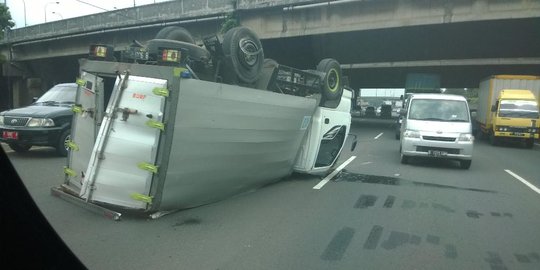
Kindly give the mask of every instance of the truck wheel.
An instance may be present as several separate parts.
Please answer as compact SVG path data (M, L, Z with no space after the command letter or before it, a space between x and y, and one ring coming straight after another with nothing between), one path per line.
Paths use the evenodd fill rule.
M472 161L473 160L462 160L458 161L460 162L460 168L463 169L469 169L471 165Z
M210 59L210 53L204 48L198 46L194 44L182 41L171 40L167 39L152 39L147 42L147 47L149 54L154 56L158 54L158 48L184 49L188 50L188 54L191 59L199 61L203 61L209 59Z
M322 89L322 94L325 100L335 100L340 98L343 92L342 83L342 74L341 69L339 64L336 60L329 58L321 60L317 66L317 71L325 73Z
M56 151L59 156L63 156L63 157L67 156L69 149L66 145L66 144L71 138L70 133L70 129L66 129L60 136L56 146Z
M480 140L484 139L484 134L480 128L479 127L476 131L476 139Z
M530 138L531 139L526 139L525 144L526 148L532 149L534 146L534 139Z
M182 27L176 26L168 26L162 29L156 34L155 39L166 39L185 42L195 44L194 39L190 33L189 31Z
M31 145L16 143L10 143L8 144L11 149L16 152L21 153L27 152L32 146Z
M225 82L231 83L229 82L235 83L237 79L241 82L249 84L255 82L259 77L263 66L264 58L264 54L262 46L258 37L253 31L246 27L236 27L227 31L223 39L222 46L223 52L225 56L224 61L224 71L222 75Z
M499 143L498 137L497 139L492 132L491 134L490 132L489 137L489 141L491 145L497 146Z

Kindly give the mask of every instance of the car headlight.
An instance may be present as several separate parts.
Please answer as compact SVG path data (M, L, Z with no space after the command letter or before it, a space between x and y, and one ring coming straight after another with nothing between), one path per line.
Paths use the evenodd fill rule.
M406 130L403 135L404 137L411 138L420 138L420 133L417 131L410 130Z
M0 125L4 125L4 116L0 116Z
M472 141L474 140L474 136L472 134L466 133L462 133L461 135L460 133L460 137L459 135L458 141Z
M27 126L28 127L50 127L54 126L54 122L52 119L46 118L32 118L28 121Z

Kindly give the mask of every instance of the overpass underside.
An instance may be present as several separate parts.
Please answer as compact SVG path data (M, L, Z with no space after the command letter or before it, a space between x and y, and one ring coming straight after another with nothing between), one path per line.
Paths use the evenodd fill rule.
M349 78L354 88L367 87L404 87L406 74L411 73L435 73L441 75L441 85L448 88L461 87L477 87L480 80L492 74L523 74L540 75L540 18L515 19L404 27L359 31L264 40L265 56L273 58L286 65L295 65L304 68L314 68L319 59L329 57L336 58L342 65L344 72Z

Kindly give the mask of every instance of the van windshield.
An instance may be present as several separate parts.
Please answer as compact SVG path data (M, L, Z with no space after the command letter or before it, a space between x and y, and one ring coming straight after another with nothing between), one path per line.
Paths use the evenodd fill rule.
M499 116L502 117L525 118L539 118L539 113L538 105L535 101L521 100L501 100L499 111Z
M460 122L469 122L469 114L466 103L465 101L453 100L427 99L413 99L409 109L409 119L420 120L445 121Z

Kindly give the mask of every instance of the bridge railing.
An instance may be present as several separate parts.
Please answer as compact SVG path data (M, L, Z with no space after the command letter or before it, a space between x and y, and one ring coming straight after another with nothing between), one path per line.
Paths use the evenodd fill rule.
M0 40L0 44L14 43L79 33L97 31L105 29L116 28L157 23L162 23L208 16L212 16L218 14L228 13L238 9L242 10L253 9L279 7L314 2L320 2L320 0L239 0L235 1L231 0L178 0L116 10L51 22L10 30L6 32L3 40Z

